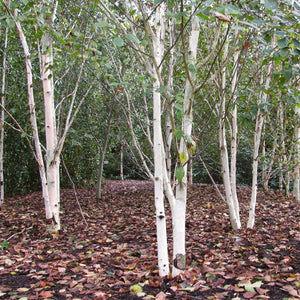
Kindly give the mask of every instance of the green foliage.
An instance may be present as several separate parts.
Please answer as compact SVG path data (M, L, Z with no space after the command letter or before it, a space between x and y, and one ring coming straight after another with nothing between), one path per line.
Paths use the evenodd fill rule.
M11 245L8 241L4 240L1 244L0 248L1 250L5 250L7 248L11 247Z
M181 182L184 177L185 174L183 166L180 166L176 169L175 176L179 183Z
M60 126L65 122L81 64L85 60L83 81L79 84L75 108L95 78L97 83L92 89L67 137L62 156L76 185L82 185L88 180L97 181L99 160L110 113L113 109L113 123L106 155L108 164L104 166L104 177L118 178L120 174L120 148L124 145L124 163L125 177L143 178L144 173L126 121L128 116L132 116L134 130L151 170L152 166L152 149L144 133L148 130L152 135L152 80L130 46L140 47L142 56L150 61L151 53L142 20L142 15L135 6L127 9L120 0L117 4L108 3L127 31L122 31L106 17L96 1L87 2L77 1L59 1L56 22L51 30L39 22L41 12L32 0L12 1L11 7L19 10L19 17L32 51L33 70L35 75L34 87L42 145L44 142L42 90L40 84L37 50L37 43L45 31L50 31L54 42L55 61L52 67L54 72L56 107ZM197 154L201 156L214 179L221 183L217 129L218 105L217 81L220 74L223 35L227 26L216 19L213 12L218 11L230 17L232 21L228 35L230 55L239 49L239 83L236 90L239 120L238 179L239 184L251 184L251 169L254 122L259 108L271 117L265 132L269 134L275 128L276 112L280 97L286 104L286 128L294 128L293 106L299 101L299 95L294 85L299 74L299 58L300 48L298 3L294 10L288 2L277 4L277 0L254 1L241 1L221 5L210 0L201 2L195 13L201 21L198 62L188 65L189 71L198 77L195 86L203 85L195 95L194 138L184 135L180 125L184 114L183 102L186 74L180 41L170 45L170 41L166 38L164 61L162 65L162 75L167 74L171 48L175 54L175 64L172 87L168 86L166 78L158 90L163 96L163 125L169 110L164 94L171 95L175 118L175 130L172 135L178 140L185 138L189 153L194 156L194 178L199 181L211 182ZM7 194L26 193L40 188L38 169L23 134L6 127L4 168ZM23 56L13 21L2 8L1 25L10 29L9 40L6 96L7 108L16 118L30 138L31 130L28 124L27 101ZM184 3L184 11L179 10L177 1L167 0L167 17L176 20L175 37L180 36L181 22L184 21L184 35L188 34L191 11L191 3ZM264 89L270 100L267 104L257 105L262 86L260 80L262 73L271 61L273 65L271 88ZM228 83L224 91L228 97L227 116L229 120L232 107L232 94ZM149 15L162 1L147 1ZM176 180L181 181L184 175L184 168L180 165L175 172ZM228 57L227 66L228 74L232 74L234 66L232 57ZM70 185L62 168L62 188ZM179 159L182 165L187 162L187 153L181 152ZM292 141L292 130L286 130L287 138ZM276 40L275 48L271 44L274 33ZM236 31L238 31L237 41L234 45ZM5 119L12 126L12 120ZM0 36L1 46L4 36ZM222 29L217 35L218 26ZM57 132L62 133L63 126Z

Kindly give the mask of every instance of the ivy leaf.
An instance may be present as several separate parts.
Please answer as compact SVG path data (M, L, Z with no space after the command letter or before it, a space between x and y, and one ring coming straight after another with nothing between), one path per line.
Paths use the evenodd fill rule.
M180 166L180 167L176 169L175 176L178 181L181 182L184 176L184 170L183 166Z
M185 152L181 152L179 155L180 162L183 164L186 162L187 158L187 153Z

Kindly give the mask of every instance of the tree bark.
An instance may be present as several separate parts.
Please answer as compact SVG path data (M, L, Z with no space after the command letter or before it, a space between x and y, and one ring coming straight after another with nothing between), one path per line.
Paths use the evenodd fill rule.
M3 167L4 149L4 119L5 115L4 113L4 109L1 109L0 124L0 207L4 202L4 171ZM3 47L2 66L2 72L1 93L1 103L2 107L5 107L5 96L6 74L6 52L8 41L8 28L6 28L4 32L4 43ZM7 5L10 7L10 0Z
M295 166L293 174L293 194L296 201L300 202L300 120L300 110L299 103L295 103L295 112L297 123L295 127Z
M191 72L187 66L196 66L197 53L200 28L200 22L198 16L193 16L191 20L191 32L189 38L189 46L188 51L184 54L186 61L185 63L187 76L185 86L185 92L184 96L182 126L183 136L180 141L179 153L186 153L187 161L192 154L188 149L187 145L190 141L191 137L193 121L194 86L196 77L196 72ZM172 276L176 276L185 270L186 262L185 237L186 204L187 198L187 163L183 163L184 176L180 182L176 186L176 200L172 211L173 233L173 261ZM192 12L194 8L192 7ZM184 41L182 41L183 45Z
M25 63L27 83L28 102L29 106L30 117L30 121L32 129L32 134L34 143L35 151L35 158L38 164L39 172L41 181L42 189L42 193L44 201L46 213L46 218L50 217L47 212L51 211L48 192L47 183L46 172L41 149L41 145L39 137L37 122L35 107L35 102L33 90L33 76L32 71L31 56L28 45L27 41L22 28L19 21L12 15L8 8L8 12L9 12L15 23L16 28L22 45L25 57ZM17 14L15 10L15 16Z
M239 230L241 227L239 212L239 205L237 197L236 188L236 156L237 146L236 142L237 136L237 108L235 104L235 100L234 95L235 89L237 82L237 65L238 55L236 52L234 59L233 79L232 82L231 91L233 94L234 107L232 112L231 145L231 163L229 163L229 156L227 148L226 133L226 75L227 67L225 66L223 67L221 75L221 83L219 91L220 100L219 119L219 139L221 163L221 169L224 186L225 190L226 200L229 210L230 219L232 227L235 231ZM224 48L224 61L227 59L228 51L228 38Z
M55 16L55 10L50 14L42 13L42 24L47 28L44 32L41 39L41 76L44 100L45 124L46 146L46 167L47 183L50 206L50 211L46 211L47 225L47 231L56 233L61 228L60 221L60 176L59 172L60 166L60 160L57 145L58 140L56 126L56 118L54 96L53 69L53 60L52 37L49 31L53 24ZM42 2L42 9L46 8L46 3Z
M157 244L159 273L161 277L169 275L168 246L167 242L166 219L164 205L164 194L163 171L165 164L165 156L163 144L161 114L161 95L158 89L160 88L160 84L157 72L154 72L153 95L153 143L154 165L154 192L156 215ZM165 31L164 24L165 26L164 13L165 5L161 4L155 11L155 22L154 20L155 34L153 38L154 59L157 66L159 65L163 56L164 48Z
M112 111L111 113L108 122L109 122L107 128L105 136L104 144L102 150L100 157L100 163L99 167L98 178L96 186L96 198L99 199L101 198L102 183L103 175L103 170L105 157L106 151L108 145L110 133L112 122Z
M261 111L260 106L266 104L269 95L262 90L259 96L257 106L258 104L258 110L256 120L254 136L253 162L252 165L252 186L251 199L249 209L249 215L247 224L247 228L253 228L255 221L255 210L257 194L258 170L259 156L259 152L261 137L262 132L265 119L265 112ZM272 62L269 62L265 84L264 83L264 73L262 73L261 78L261 86L267 91L270 87L272 67ZM273 38L272 44L274 47L274 36Z

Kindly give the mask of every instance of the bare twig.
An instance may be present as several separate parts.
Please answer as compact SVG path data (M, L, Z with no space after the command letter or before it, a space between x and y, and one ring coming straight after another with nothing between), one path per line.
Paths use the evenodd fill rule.
M20 232L15 233L5 240L8 241L14 237L15 236L21 234L25 231L33 228L33 226L29 226L31 227L25 228Z

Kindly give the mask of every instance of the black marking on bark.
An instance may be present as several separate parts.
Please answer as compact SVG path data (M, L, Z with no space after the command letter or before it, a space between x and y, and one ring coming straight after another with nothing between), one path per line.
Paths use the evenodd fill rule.
M176 256L174 260L173 259L173 264L176 268L181 270L185 270L186 266L186 258L184 254L179 254L181 253L177 254L176 255Z

